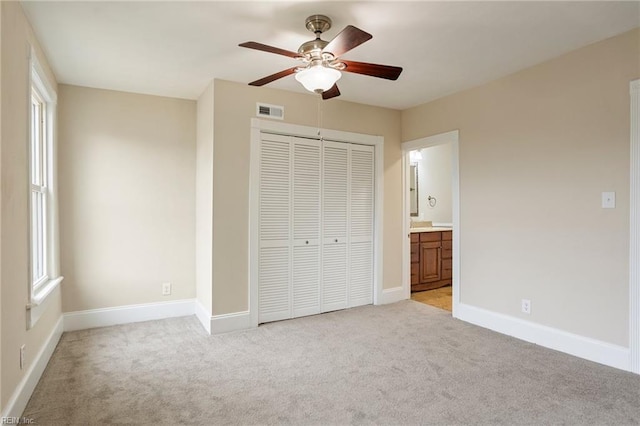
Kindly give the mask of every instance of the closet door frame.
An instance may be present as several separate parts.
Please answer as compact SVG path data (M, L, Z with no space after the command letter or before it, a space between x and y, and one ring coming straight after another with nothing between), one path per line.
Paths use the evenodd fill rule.
M383 199L384 137L378 136L334 130L276 122L262 119L251 118L251 127L249 213L249 281L248 302L251 324L252 328L258 326L258 288L259 218L259 191L260 153L261 133L269 133L306 138L317 139L321 137L327 141L351 143L365 145L374 146L375 175L374 182L375 193L374 210L374 237L373 304L378 305L384 303L382 283L383 269L382 236L383 226Z

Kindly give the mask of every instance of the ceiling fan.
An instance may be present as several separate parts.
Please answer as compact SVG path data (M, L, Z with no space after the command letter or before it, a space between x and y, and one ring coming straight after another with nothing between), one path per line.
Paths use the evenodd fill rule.
M349 25L329 42L321 39L320 35L331 28L332 22L329 17L322 15L311 15L305 21L306 28L316 35L316 39L303 43L296 52L290 51L251 41L239 44L238 46L286 56L299 60L303 65L290 68L249 83L253 86L261 86L292 74L308 90L322 95L325 100L339 96L340 92L336 83L341 76L341 71L354 73L392 80L396 80L402 71L400 67L352 61L341 59L342 55L372 38L372 35L356 27Z

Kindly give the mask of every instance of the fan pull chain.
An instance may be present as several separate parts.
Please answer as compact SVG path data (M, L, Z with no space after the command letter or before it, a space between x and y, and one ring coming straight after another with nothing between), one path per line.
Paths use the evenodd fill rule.
M317 134L320 138L321 141L323 141L323 136L321 135L322 123L322 117L323 119L322 112L323 114L322 106L323 102L321 94L317 96L318 108L318 113L317 117L318 119Z

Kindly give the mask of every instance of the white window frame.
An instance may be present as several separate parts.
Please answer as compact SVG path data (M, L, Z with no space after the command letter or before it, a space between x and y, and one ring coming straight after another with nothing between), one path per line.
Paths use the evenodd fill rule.
M35 295L49 279L47 255L49 251L47 245L49 239L47 235L48 222L47 218L48 204L48 172L49 166L48 161L49 153L47 145L47 129L50 125L46 116L48 106L38 88L32 85L31 92L30 125L30 178L31 194L30 205L31 229L31 284Z
M52 293L58 288L63 278L60 274L57 205L55 131L57 95L47 78L33 50L30 56L30 69L28 91L29 106L28 113L28 152L29 226L29 269L27 314L27 328L31 328L43 314ZM35 242L33 236L39 232L34 227L34 210L33 193L42 194L42 224L39 228L41 239ZM40 178L37 182L33 182L34 164L32 157L34 155L33 144L34 132L38 132L40 144L38 165ZM34 124L33 98L41 104L41 122ZM42 244L42 257L38 259L34 254L34 244ZM40 262L42 274L38 277L34 277L34 265L35 261Z

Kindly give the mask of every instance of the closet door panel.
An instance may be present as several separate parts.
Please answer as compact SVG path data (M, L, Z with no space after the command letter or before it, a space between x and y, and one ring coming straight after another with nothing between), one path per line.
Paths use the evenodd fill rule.
M260 199L259 230L258 289L259 322L275 321L291 317L291 245L290 214L291 204L290 175L291 145L288 138L271 135L265 135L262 140L260 150L260 180L259 195Z
M320 215L321 185L321 145L320 141L293 138L293 241L293 317L316 314L320 312L320 235L321 219Z
M319 268L320 252L320 248L317 244L314 246L294 246L293 252L293 316L298 317L320 313L320 273Z
M373 227L374 219L373 215L374 201L374 172L373 151L371 147L358 146L354 146L351 155L351 174L350 200L351 206L350 213L350 229L352 241L372 241L373 237Z
M290 231L289 219L291 199L290 194L290 143L282 140L263 140L261 144L260 181L260 221L259 225L260 233L260 241L279 241L288 243Z
M263 247L260 249L259 270L259 294L258 298L259 310L259 323L274 321L291 318L291 306L289 294L290 278L289 272L290 268L290 249L287 247Z
M319 141L306 141L294 137L293 155L294 159L293 192L293 226L294 240L298 241L307 240L318 240L320 235L320 208L321 186L321 149Z
M346 243L347 230L348 206L348 144L325 142L323 149L323 231L324 241L328 242L337 238Z
M352 243L350 249L350 277L349 281L350 285L349 292L349 307L365 305L373 303L373 264L372 260L373 256L372 243L368 242L361 242L359 243Z
M322 312L344 309L347 307L347 263L346 259L347 255L347 245L343 243L341 244L331 244L323 246L322 305Z
M350 185L350 209L349 226L350 234L349 257L350 261L349 276L349 307L364 305L373 303L373 245L374 205L374 156L373 147L356 145L352 145L351 150Z
M348 182L349 176L349 145L331 142L323 142L323 160L322 225L322 258L321 311L325 312L333 310L346 308L348 300L347 294L348 288L348 252L347 247L349 206L348 202L349 192Z

